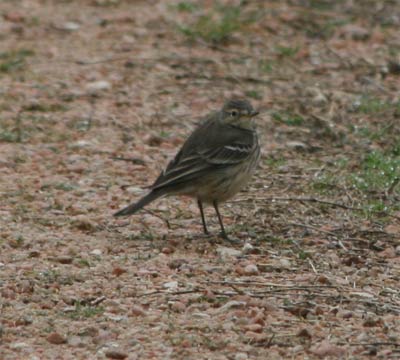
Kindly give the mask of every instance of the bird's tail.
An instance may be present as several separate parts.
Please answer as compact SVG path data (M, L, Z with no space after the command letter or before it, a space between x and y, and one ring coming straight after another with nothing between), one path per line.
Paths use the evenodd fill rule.
M120 216L132 215L133 214L154 200L164 195L163 192L155 191L152 190L148 193L137 202L130 205L115 213L113 216L117 217Z

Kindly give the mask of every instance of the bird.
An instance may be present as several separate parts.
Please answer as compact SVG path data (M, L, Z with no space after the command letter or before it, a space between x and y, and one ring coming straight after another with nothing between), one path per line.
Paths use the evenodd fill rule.
M220 235L225 239L230 240L225 230L222 218L219 209L219 204L234 196L248 182L255 170L260 158L260 145L254 118L259 114L247 99L233 98L224 103L221 109L206 116L184 143L176 155L149 188L149 190L142 198L119 211L114 214L115 217L131 215L158 198L174 195L186 195L196 199L200 212L204 234L209 234L204 214L203 204L211 204L215 210L221 230Z

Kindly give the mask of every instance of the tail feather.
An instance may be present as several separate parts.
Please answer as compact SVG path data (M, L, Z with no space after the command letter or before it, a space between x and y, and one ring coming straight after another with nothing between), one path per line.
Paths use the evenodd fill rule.
M148 193L137 202L130 205L115 213L113 216L117 217L120 216L132 215L133 214L154 200L163 195L164 194L157 191L151 191Z

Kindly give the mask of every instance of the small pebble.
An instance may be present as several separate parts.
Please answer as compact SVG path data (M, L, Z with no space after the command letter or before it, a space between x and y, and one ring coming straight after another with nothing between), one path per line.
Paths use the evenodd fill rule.
M246 360L248 359L248 355L245 353L237 353L234 358L236 360Z
M74 22L66 22L59 27L59 28L63 30L70 31L75 31L79 29L80 27L80 25L78 23Z
M242 254L241 251L237 250L233 248L225 247L221 246L216 249L216 251L219 255L221 258L232 257L236 257L241 255Z
M107 358L121 360L126 359L128 356L128 354L124 352L118 350L114 350L115 349L111 350L107 350L105 353L105 355Z
M398 255L400 255L400 245L398 245L395 250L395 253ZM1 268L1 264L0 262L0 266Z
M66 338L59 334L59 333L54 332L49 335L48 334L47 338L46 338L49 343L55 344L60 345L58 344L63 344L67 342Z
M257 265L253 264L250 264L246 266L245 267L243 270L243 274L246 275L258 275L259 273L259 271Z
M131 309L131 314L135 316L145 316L146 314L145 310L140 306L136 305L133 305Z
M232 300L233 301L228 301L228 302L218 309L218 313L221 313L229 310L232 309L244 308L246 305L246 303L242 301Z
M97 81L89 83L86 85L86 89L89 93L94 94L98 92L103 90L107 90L111 88L111 84L107 81L101 80L102 81Z
M163 288L170 289L177 289L178 287L178 282L176 281L170 281L172 282L168 282L163 284Z
M249 243L245 243L242 249L242 252L245 254L253 253L251 252L254 250L254 246Z
M71 264L73 262L73 258L70 256L60 256L56 258L56 261L62 264Z

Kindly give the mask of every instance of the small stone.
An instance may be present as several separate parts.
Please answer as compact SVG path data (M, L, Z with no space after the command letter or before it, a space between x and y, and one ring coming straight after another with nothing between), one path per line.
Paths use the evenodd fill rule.
M306 87L306 92L312 99L312 103L317 106L326 104L328 101L328 99L326 97L318 87L308 87L307 89Z
M79 215L74 218L72 222L73 227L83 231L92 232L96 230L96 224L85 215Z
M242 301L239 301L233 300L228 302L218 309L218 313L221 313L229 310L232 309L244 308L246 305L246 303Z
M181 268L184 265L188 263L189 262L185 259L174 259L168 263L168 267L173 270Z
M112 270L112 274L118 277L124 273L128 272L127 271L127 270L117 266L118 267L116 267Z
M253 252L254 248L254 246L249 243L245 243L242 249L242 252L245 254L251 254Z
M33 251L30 251L28 256L31 258L36 258L40 256L40 252L36 250L31 250Z
M320 343L315 345L310 348L310 352L317 356L322 358L331 357L342 358L345 354L346 352L344 347L340 347L330 343L328 340L325 340Z
M133 305L131 310L131 314L135 316L145 316L146 314L145 310L140 306L136 305Z
M70 21L72 22L66 22L59 26L60 29L68 31L75 31L79 29L80 28L80 24Z
M115 340L115 339L117 336L116 334L109 331L101 330L100 329L98 333L93 339L93 343L98 345L99 344L103 344L108 341Z
M263 329L263 326L259 324L255 323L256 324L249 324L244 327L246 331L247 330L255 333L261 333Z
M342 36L346 38L350 38L354 40L361 41L367 40L370 36L370 34L369 30L360 26L353 24L347 24L342 27L340 32Z
M172 282L168 282L163 284L163 288L164 288L168 289L173 290L178 288L178 282L176 281L170 281Z
M108 319L112 321L119 322L125 319L126 317L127 316L123 316L112 314L114 313L106 312L108 313L104 313L104 316L108 318Z
M211 316L209 314L201 312L194 312L192 315L193 318L206 319L210 319Z
M85 140L78 140L78 141L71 143L69 147L73 149L81 149L90 147L93 144L89 141Z
M84 342L80 336L74 335L75 336L71 336L68 340L68 344L74 347L78 347L84 345Z
M57 345L66 343L67 342L66 338L59 334L59 333L54 332L47 336L47 341L53 344L57 344Z
M105 355L107 358L121 360L126 359L128 356L128 354L119 350L111 349L113 350L109 350L105 351Z
M101 91L111 89L111 85L110 82L103 80L99 80L101 81L97 81L89 83L86 85L86 89L89 93L94 94Z
M233 248L225 247L221 246L216 249L216 251L219 255L221 258L232 257L236 257L242 255L241 251L237 250Z
M174 252L174 249L170 247L166 247L162 248L161 252L165 254L170 254Z
M291 262L287 259L280 259L279 262L282 268L286 269L290 269L291 267Z
M71 264L73 262L73 258L70 256L68 256L64 255L66 256L60 256L55 259L58 262L62 264Z
M245 334L245 337L252 342L257 343L259 343L267 341L270 339L271 335L267 334L260 333L256 333L251 331L247 331Z
M91 251L90 254L97 256L101 256L102 255L102 251L99 249L95 249Z
M245 353L237 353L234 358L234 360L246 360L248 359L248 355Z
M156 147L160 145L164 140L161 136L153 134L147 134L144 138L145 143L149 145L149 146Z
M175 312L182 312L186 310L186 305L182 302L178 301L171 303L171 309Z
M250 276L253 275L258 275L259 273L259 271L257 265L253 264L250 264L246 266L245 267L243 270L243 274L246 275Z
M305 143L298 141L288 141L286 144L287 147L294 150L300 150L305 151L309 148L308 147Z
M298 338L299 337L310 339L312 338L312 336L308 329L304 328L300 330L299 330L297 334Z
M396 255L400 255L400 245L398 245L395 250ZM0 266L1 268L1 264L0 262Z

